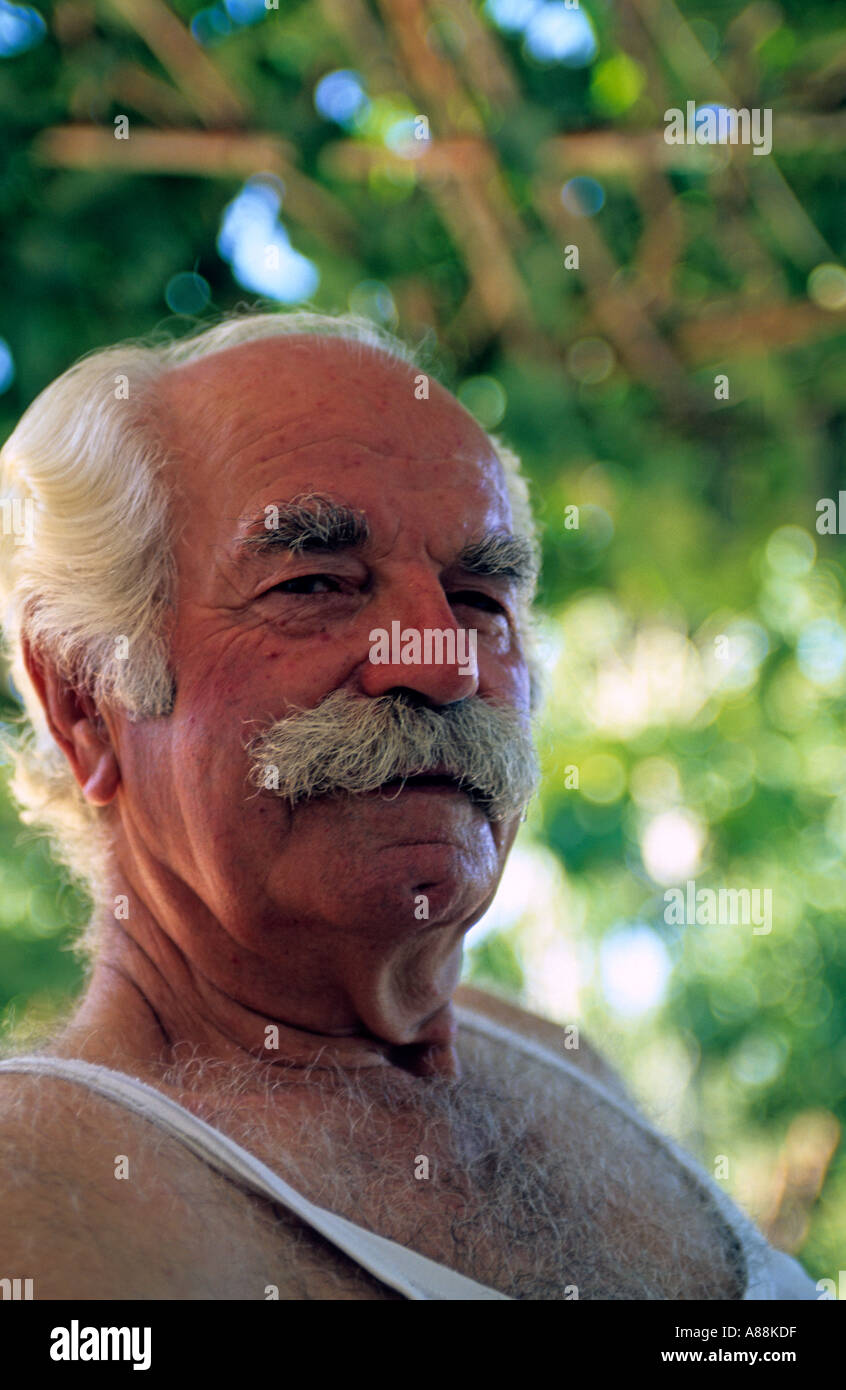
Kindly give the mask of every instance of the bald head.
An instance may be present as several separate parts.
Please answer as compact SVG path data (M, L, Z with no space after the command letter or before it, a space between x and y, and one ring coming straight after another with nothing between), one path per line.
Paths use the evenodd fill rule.
M422 459L475 457L497 463L490 440L474 419L449 392L408 363L393 359L379 348L346 340L304 335L291 335L242 344L186 365L171 368L156 384L156 396L172 440L180 450L194 451L213 432L225 451L247 448L261 417L265 450L274 449L278 457L321 439L351 440L361 449L390 458L404 451Z
M229 560L235 544L263 514L263 509L309 494L330 497L351 508L356 507L358 481L367 473L380 500L392 479L411 493L424 489L434 497L468 484L470 471L501 504L500 526L509 532L512 525L505 474L486 434L454 397L436 382L427 381L428 398L414 391L420 375L407 363L395 361L378 349L342 340L297 335L240 345L170 371L155 384L156 410L171 462L166 476L173 492L178 570L197 578ZM483 510L463 523L466 541L490 523Z

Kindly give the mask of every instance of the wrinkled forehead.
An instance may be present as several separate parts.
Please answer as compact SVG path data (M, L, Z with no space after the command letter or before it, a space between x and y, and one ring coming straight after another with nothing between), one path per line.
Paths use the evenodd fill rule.
M170 370L157 386L155 408L175 471L171 484L194 519L210 509L229 526L267 490L280 494L343 489L351 505L366 505L368 491L409 487L465 502L466 510L499 511L505 523L511 514L503 469L484 431L451 394L415 366L394 360L378 349L342 340L293 335L244 344Z
M156 392L167 423L179 439L193 438L195 430L213 423L217 432L235 438L248 433L253 420L271 421L282 444L303 444L319 430L325 435L332 423L370 435L368 441L377 452L389 453L398 444L422 458L451 454L460 459L493 457L489 439L473 418L447 390L412 364L395 360L378 348L341 339L304 335L293 335L243 344L167 371Z
M294 498L304 492L330 493L348 506L364 509L372 519L392 514L392 499L416 495L423 513L437 509L462 529L509 527L511 512L504 472L485 432L449 392L419 369L371 347L334 339L296 336L248 343L169 371L158 385L156 407L171 462L175 509L190 526L196 550L197 522L206 527L206 546L226 546L257 507Z

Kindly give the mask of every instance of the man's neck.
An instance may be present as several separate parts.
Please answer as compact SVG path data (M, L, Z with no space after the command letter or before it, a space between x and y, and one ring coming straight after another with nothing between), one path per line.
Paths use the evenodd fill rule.
M175 1066L189 1054L194 1061L228 1062L235 1071L243 1067L257 1076L255 1062L265 1063L271 1080L275 1068L346 1070L391 1066L415 1075L457 1076L459 1072L455 1043L457 1029L451 1004L447 1004L424 1026L425 1041L399 1046L361 1032L328 1032L285 1021L285 1017L262 1016L197 979L181 956L172 977L133 940L119 931L107 932L84 999L53 1044L52 1051L120 1069L132 1066L156 1075Z

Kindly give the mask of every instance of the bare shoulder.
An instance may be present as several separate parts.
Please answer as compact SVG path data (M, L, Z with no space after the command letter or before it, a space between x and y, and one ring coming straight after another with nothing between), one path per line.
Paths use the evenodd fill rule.
M133 1115L108 1113L108 1104L55 1077L0 1073L0 1241L12 1274L33 1279L36 1299L150 1298L159 1287L163 1297L189 1296L174 1286L155 1251L165 1216L176 1217L176 1197L161 1180L161 1170Z
M579 1029L577 1035L562 1026L488 992L469 985L458 986L453 997L455 1004L505 1027L522 1037L540 1044L601 1082L619 1097L631 1101L620 1076L585 1037Z
M284 1275L264 1263L268 1274L246 1268L251 1253L266 1248L282 1253L278 1232L265 1245L259 1237L261 1214L255 1213L256 1239L249 1240L254 1215L247 1197L174 1140L161 1134L144 1119L58 1077L0 1073L0 1247L4 1255L3 1276L33 1279L36 1299L183 1299L263 1297L264 1283L284 1284ZM238 1248L245 1254L240 1268Z

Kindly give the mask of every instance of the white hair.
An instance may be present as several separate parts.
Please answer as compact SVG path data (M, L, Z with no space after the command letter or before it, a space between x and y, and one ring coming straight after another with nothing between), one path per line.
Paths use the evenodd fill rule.
M365 317L297 312L241 313L175 342L131 342L89 354L48 386L30 405L0 452L0 508L27 525L4 528L0 548L0 615L13 684L24 706L17 729L2 740L13 769L11 784L24 823L47 832L55 856L88 893L97 909L106 907L110 840L103 811L87 802L54 736L23 660L22 638L51 661L70 687L88 694L99 710L107 703L124 710L131 720L168 715L176 690L169 662L169 626L176 590L168 491L158 477L169 455L148 407L157 382L169 370L239 345L279 335L309 334L380 350L392 360L420 368L420 353ZM487 436L504 469L516 531L537 545L527 486L517 457L497 436ZM95 954L94 921L78 944L81 954ZM529 638L528 596L521 615Z

